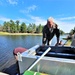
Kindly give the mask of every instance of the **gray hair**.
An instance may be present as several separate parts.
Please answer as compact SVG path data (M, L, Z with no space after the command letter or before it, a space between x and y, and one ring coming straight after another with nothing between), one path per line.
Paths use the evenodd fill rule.
M52 17L50 17L46 20L49 21L54 21Z

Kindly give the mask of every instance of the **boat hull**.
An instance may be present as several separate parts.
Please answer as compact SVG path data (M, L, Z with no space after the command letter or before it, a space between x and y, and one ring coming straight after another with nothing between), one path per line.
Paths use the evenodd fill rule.
M75 60L73 59L61 58L53 57L45 56L30 70L33 71L37 72L36 71L38 72L45 73L53 75L74 75L75 73ZM22 74L27 70L28 70L29 67L39 58L41 57L37 55L35 55L35 52L37 51L35 51L37 47L34 47L29 50L21 54L21 56L22 60L20 61L19 59L18 63L19 61L19 67L21 75ZM30 53L28 52L33 51Z

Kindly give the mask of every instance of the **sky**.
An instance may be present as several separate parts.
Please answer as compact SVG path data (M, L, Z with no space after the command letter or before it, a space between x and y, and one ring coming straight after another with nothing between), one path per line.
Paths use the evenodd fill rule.
M19 23L25 22L26 24L27 25L31 23L35 23L36 25L43 24L41 25L46 25L47 21L47 20L49 17L53 17L55 23L57 23L59 28L60 29L67 33L71 31L71 29L74 29L75 25L75 0L0 0L0 24L3 25L4 21L8 21L12 20L14 21L18 20L21 22Z

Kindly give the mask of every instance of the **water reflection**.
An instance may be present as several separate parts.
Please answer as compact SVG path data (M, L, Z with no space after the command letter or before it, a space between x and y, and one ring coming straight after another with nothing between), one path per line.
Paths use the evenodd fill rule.
M0 36L0 71L6 72L9 73L10 75L15 75L13 74L14 72L16 72L16 65L15 65L16 62L13 55L13 51L16 47L24 47L24 48L30 48L34 46L37 44L41 45L42 44L42 36L30 36L30 35L29 36L22 35L23 36L15 35L15 36L13 35L13 36ZM52 45L54 45L56 41L56 37L53 38L53 40L52 40ZM11 72L11 69L10 68L12 68L12 71L13 73L9 73L9 72ZM59 38L62 39L62 37ZM13 68L15 68L13 71ZM11 67L9 68L9 67ZM14 65L14 66L13 65ZM15 71L14 71L15 70Z

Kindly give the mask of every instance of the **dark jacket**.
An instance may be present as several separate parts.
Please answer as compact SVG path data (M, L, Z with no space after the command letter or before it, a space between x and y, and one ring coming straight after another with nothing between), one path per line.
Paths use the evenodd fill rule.
M42 43L45 44L47 43L45 42L48 42L52 39L55 34L58 39L60 35L60 32L58 28L49 28L47 27L49 26L45 25L42 31L43 32L43 36ZM46 38L46 40L43 39Z

